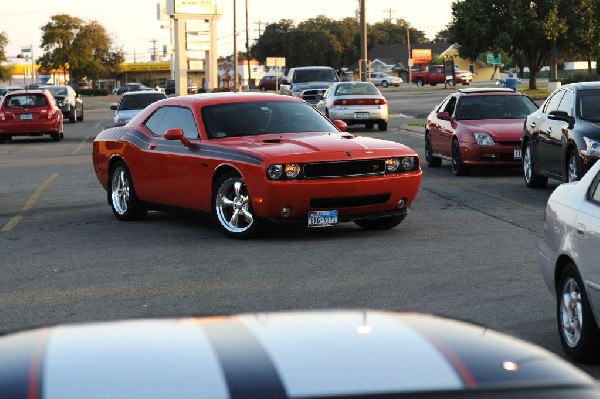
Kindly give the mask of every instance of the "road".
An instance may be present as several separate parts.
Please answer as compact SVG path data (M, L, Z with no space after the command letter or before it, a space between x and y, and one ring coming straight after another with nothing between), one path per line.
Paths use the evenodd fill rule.
M108 106L116 97L86 98L85 122L66 125L65 140L57 144L45 138L26 138L0 146L0 239L2 243L0 298L0 331L57 323L126 318L180 316L301 309L344 308L370 308L427 312L475 322L544 346L562 357L555 319L554 300L544 285L536 260L545 202L557 183L551 181L547 189L537 190L526 189L519 170L477 170L472 176L459 178L452 175L449 163L444 162L441 168L430 169L425 166L422 187L408 217L395 230L369 233L350 223L332 229L276 228L261 239L242 241L225 239L207 215L152 213L142 222L117 222L106 202L106 195L94 175L91 163L91 141L102 128L111 124L112 116ZM422 92L389 91L392 115L389 132L351 128L352 133L395 140L414 148L423 157L423 134L408 123L421 120L450 90L432 88ZM585 367L592 376L600 377L600 367Z

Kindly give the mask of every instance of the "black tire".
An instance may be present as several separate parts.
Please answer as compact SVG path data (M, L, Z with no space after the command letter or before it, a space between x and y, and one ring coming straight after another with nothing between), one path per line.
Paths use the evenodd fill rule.
M264 86L260 86L260 91L264 91L262 92L266 91L266 87Z
M243 179L237 172L228 172L219 178L214 185L212 197L212 205L213 215L217 223L226 237L237 239L245 239L255 237L261 230L261 221L257 219L252 210L250 195Z
M135 190L133 181L129 170L124 161L117 161L112 168L111 171L108 189L108 200L111 206L113 213L118 220L127 221L141 220L147 215L148 209L137 197Z
M416 81L416 85L421 87L425 85L423 84L425 84L423 79L419 78Z
M6 136L8 135L0 134L0 144L2 144L7 143L5 142L9 140L9 137Z
M382 122L378 122L378 130L381 131L387 131L388 127L388 122L386 121L380 121Z
M59 132L57 133L53 133L51 134L52 140L52 141L56 142L60 141L60 134Z
M78 122L79 121L83 121L84 119L84 111L83 106L80 111L80 115L76 118Z
M401 215L399 216L391 216L373 219L356 220L355 223L363 229L372 231L377 230L387 230L391 229L395 227L402 222L406 215Z
M426 163L428 167L440 167L442 163L442 159L438 157L433 156L429 133L425 133L425 155Z
M70 108L69 114L68 119L69 117L69 123L76 123L76 112L75 108Z
M534 163L532 155L531 145L529 141L527 141L523 153L523 173L526 187L531 188L543 188L547 186L548 177L536 173L535 163Z
M570 182L577 181L581 179L582 175L579 157L578 157L576 149L571 149L569 152L567 157L566 172L567 181Z
M365 128L368 129L373 129L374 125L374 122L367 122L369 123L365 123Z
M384 80L381 84L383 88L387 88L389 84L388 83L388 82Z
M579 362L590 363L600 361L600 332L592 311L586 291L581 278L574 264L569 262L561 274L557 289L557 300L556 304L558 332L563 349L569 358Z
M451 161L453 174L457 176L465 176L470 174L471 168L467 165L463 163L460 152L460 146L458 140L454 139L452 143L452 157Z

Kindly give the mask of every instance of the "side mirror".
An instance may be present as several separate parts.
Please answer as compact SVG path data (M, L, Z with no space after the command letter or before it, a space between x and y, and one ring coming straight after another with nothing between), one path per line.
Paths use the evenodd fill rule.
M448 112L438 112L437 114L437 118L441 120L445 120L448 121L450 120L450 116Z
M346 131L347 129L347 125L344 121L340 120L334 120L333 123L340 131Z
M111 104L109 107L110 110L114 110L114 111L118 110L118 106L115 102L115 104Z
M163 137L167 140L179 140L187 147L191 146L190 145L190 141L185 137L182 129L178 128L173 128L169 129L165 132Z
M282 76L281 81L280 83L284 85L289 85L289 79L288 81L287 77L283 77Z
M549 113L549 118L554 120L558 120L566 122L570 124L574 124L574 118L564 111L554 110Z

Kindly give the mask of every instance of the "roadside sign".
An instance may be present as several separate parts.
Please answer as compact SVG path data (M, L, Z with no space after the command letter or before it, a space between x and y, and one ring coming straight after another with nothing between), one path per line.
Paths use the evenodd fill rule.
M501 64L501 56L499 55L495 57L494 56L492 53L487 53L486 56L487 61L486 59L487 64Z
M285 57L267 57L266 59L266 63L265 65L269 67L285 67L286 65L286 61Z

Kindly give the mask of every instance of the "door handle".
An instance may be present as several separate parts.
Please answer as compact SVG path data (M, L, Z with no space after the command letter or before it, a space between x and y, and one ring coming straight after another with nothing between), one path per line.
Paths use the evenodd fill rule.
M548 127L546 131L549 135L550 134L552 133L552 128L550 127Z
M576 227L576 233L578 237L584 237L585 227L585 225L580 223L578 223Z
M536 128L537 124L535 122L531 122L530 125L531 128Z

